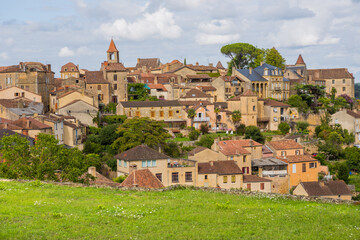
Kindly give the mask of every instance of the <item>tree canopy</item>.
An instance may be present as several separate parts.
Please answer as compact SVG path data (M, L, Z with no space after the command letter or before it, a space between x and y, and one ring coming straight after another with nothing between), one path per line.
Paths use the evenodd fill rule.
M273 66L277 67L281 69L284 69L285 67L285 60L279 52L273 46L273 48L265 50L265 56L264 58L265 62Z
M255 126L247 126L245 130L245 139L251 139L262 144L265 142L265 138L261 133L259 128Z

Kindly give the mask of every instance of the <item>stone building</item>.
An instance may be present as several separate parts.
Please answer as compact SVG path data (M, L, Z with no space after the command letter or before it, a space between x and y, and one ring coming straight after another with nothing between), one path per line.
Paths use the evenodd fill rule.
M60 70L61 78L63 79L67 79L71 77L75 78L79 78L80 76L79 67L73 63L71 62L69 62L61 67L61 72Z

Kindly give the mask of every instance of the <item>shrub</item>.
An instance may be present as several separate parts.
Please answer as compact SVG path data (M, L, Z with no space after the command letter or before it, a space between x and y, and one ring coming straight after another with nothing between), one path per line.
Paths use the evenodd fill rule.
M206 147L210 149L214 142L214 136L208 135L203 135L197 143L196 141L196 145Z
M209 128L207 124L201 124L200 127L200 131L203 135L208 133L209 132Z
M190 140L195 141L193 140L197 140L200 135L200 131L193 129L189 134L189 136Z
M236 133L237 135L241 135L241 136L245 134L245 132L246 126L244 124L240 124L236 129Z
M121 176L114 178L113 179L114 182L121 183L127 178L127 175L121 175Z
M307 133L307 128L309 125L309 123L305 121L299 121L297 122L296 123L296 130L297 128L298 132L303 133Z
M106 162L106 164L110 167L112 171L116 171L117 169L117 159L113 158L109 158Z
M344 181L346 183L348 183L349 179L349 170L347 165L345 164L347 163L341 163L340 165L339 163L338 171L336 175L337 178Z
M245 132L245 139L251 139L262 144L265 142L265 138L264 137L261 133L259 128L255 126L247 126Z
M285 122L281 122L278 127L278 131L279 129L283 135L287 134L288 132L289 134L290 126L289 124Z

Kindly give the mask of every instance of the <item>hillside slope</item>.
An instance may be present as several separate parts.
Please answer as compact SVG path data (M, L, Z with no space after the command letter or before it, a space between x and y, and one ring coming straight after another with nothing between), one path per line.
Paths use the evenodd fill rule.
M105 188L89 188L60 186L35 182L28 183L6 182L0 182L0 239L177 239L330 239L360 239L360 206L337 205L289 200L270 197L255 197L206 192L190 189L161 192L145 192L127 191Z

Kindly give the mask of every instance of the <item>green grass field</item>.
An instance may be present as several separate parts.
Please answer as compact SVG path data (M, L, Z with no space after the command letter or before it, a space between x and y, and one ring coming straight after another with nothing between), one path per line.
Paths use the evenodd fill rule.
M145 192L127 191L105 188L90 188L59 186L50 184L6 182L0 182L0 239L360 239L360 206L338 205L280 199L276 197L254 197L225 194L218 192L214 193L188 189L159 192Z

